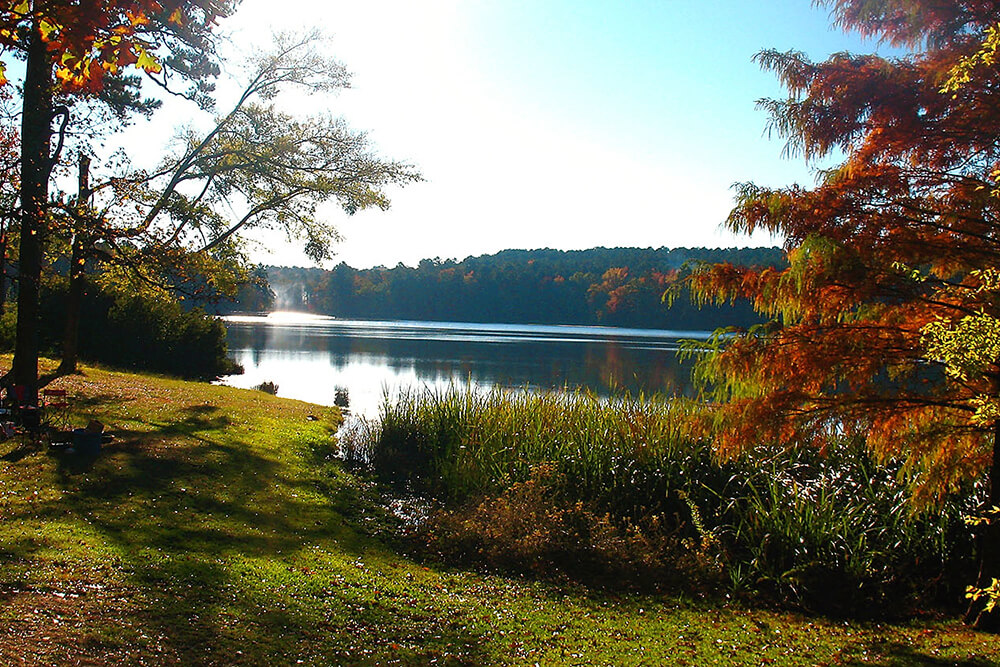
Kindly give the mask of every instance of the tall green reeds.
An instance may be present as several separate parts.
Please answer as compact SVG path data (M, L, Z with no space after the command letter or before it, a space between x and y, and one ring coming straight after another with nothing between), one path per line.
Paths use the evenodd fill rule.
M558 518L552 531L573 523L573 540L599 534L604 554L613 527L620 531L613 539L673 553L629 554L644 562L681 562L720 565L720 581L734 591L752 591L824 611L857 610L868 606L883 611L928 601L940 594L958 599L963 570L968 567L971 544L961 520L964 508L953 503L930 513L916 514L908 502L906 482L895 467L873 463L859 443L834 439L821 450L771 451L761 447L755 455L724 463L715 459L710 438L695 435L688 425L707 408L700 403L641 396L600 399L582 392L477 391L452 390L408 393L384 404L380 419L364 424L349 445L355 457L368 463L382 479L446 502L453 518L440 524L450 531L489 525L490 512L525 506L528 498L549 503L536 516ZM505 545L484 546L478 535L479 551L499 554ZM523 536L508 535L509 544L524 543ZM499 541L494 527L481 529ZM464 520L452 520L464 505ZM566 542L553 533L547 539ZM705 580L702 571L691 578ZM544 465L545 474L532 476Z
M710 442L688 437L686 423L699 406L689 402L650 401L641 396L602 400L585 393L539 393L498 390L475 392L456 389L405 393L383 405L379 420L363 424L352 445L355 458L369 462L384 480L414 484L417 490L455 502L486 493L495 493L528 479L534 466L548 461L556 464L566 480L566 491L577 497L607 505L620 512L640 512L666 500L671 488L692 490L684 479L695 473L704 482L710 474L726 474L713 461Z

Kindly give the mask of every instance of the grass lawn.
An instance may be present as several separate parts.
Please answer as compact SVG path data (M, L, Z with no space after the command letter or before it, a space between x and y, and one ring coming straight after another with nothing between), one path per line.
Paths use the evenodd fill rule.
M351 664L802 665L1000 665L1000 638L974 633L947 619L902 625L846 622L658 596L610 595L526 580L439 569L413 562L366 534L365 526L380 521L372 490L345 472L329 456L337 415L325 408L251 391L87 368L84 375L57 379L50 387L66 388L74 399L76 426L97 418L116 438L94 458L52 454L42 447L11 440L0 443L0 665L182 664L327 665Z

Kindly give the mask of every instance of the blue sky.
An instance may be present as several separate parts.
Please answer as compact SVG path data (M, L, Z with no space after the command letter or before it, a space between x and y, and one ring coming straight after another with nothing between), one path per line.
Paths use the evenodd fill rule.
M808 0L452 0L369 0L362 2L283 0L276 15L274 1L245 0L239 14L224 25L238 49L266 41L271 30L316 25L331 34L330 49L354 74L353 87L334 98L305 103L341 114L356 128L366 130L380 153L417 164L428 181L392 193L393 208L346 217L334 206L325 211L346 239L338 246L338 259L359 267L416 263L423 257L461 258L511 248L583 248L595 246L722 246L771 244L775 239L732 236L720 227L732 203L732 183L748 180L771 185L812 182L810 172L800 161L781 158L782 141L765 137L766 116L755 108L755 100L783 94L773 76L754 65L751 56L762 48L797 49L818 60L837 50L872 52L878 47L830 27L826 9L814 9ZM308 260L279 237L269 236L253 256L262 262L308 265ZM148 144L149 128L135 128Z

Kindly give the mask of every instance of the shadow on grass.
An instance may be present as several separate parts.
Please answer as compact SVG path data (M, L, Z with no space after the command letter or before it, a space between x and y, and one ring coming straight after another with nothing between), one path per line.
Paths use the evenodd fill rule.
M16 447L1 457L0 460L10 463L16 463L22 460L26 457L34 453L39 453L42 449L42 445L36 442L32 442L24 438L20 438L17 443Z
M74 397L73 403L78 412L87 412L97 407L105 408L121 401L119 396L109 393L97 393L87 395Z
M187 664L266 663L276 656L328 664L379 663L391 656L412 664L443 658L453 664L483 664L482 636L413 604L404 596L384 595L385 574L365 561L379 562L386 555L347 526L333 499L319 495L330 490L308 471L301 475L289 464L231 435L230 419L217 407L202 405L179 409L178 419L156 424L148 431L115 431L115 441L95 456L60 454L56 470L61 497L24 506L24 520L65 520L69 515L97 530L129 576L145 612L130 635L124 630L120 641L141 643L139 636L156 636ZM27 538L4 546L2 557L27 561L44 545ZM92 400L92 408L107 407L99 400Z
M872 645L864 657L857 657L837 663L849 667L862 665L880 667L993 667L997 664L991 659L979 658L974 656L961 658L951 657L947 658L929 655L923 650L910 645L897 642L893 643ZM876 659L871 658L872 654L880 657Z

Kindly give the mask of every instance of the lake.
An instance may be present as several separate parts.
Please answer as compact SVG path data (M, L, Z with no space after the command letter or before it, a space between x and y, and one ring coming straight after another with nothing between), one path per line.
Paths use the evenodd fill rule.
M690 393L690 363L680 363L676 355L680 339L707 339L709 332L651 330L602 327L493 324L438 322L345 320L299 313L273 313L266 315L235 315L224 317L231 357L244 367L245 373L221 378L223 384L247 388L269 381L278 385L278 395L326 405L348 403L353 413L374 417L385 395L412 388L442 389L454 384L485 389L496 387L539 389L582 388L603 396L620 391L669 394Z

